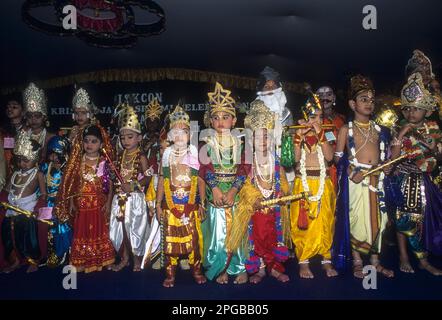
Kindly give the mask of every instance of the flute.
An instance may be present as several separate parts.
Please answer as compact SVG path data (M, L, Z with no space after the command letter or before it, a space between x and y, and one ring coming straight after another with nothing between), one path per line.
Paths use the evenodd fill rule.
M312 128L312 126L302 125L291 125L289 126L284 126L285 129L301 129ZM332 129L336 127L334 124L324 124L320 126L322 127L320 128L325 129Z
M261 202L262 207L263 206L273 206L277 204L277 203L281 201L285 202L294 201L306 198L307 197L310 195L310 192L300 192L302 193L298 194L287 196L282 197L264 201Z
M47 224L52 226L54 223L52 221L41 219L36 218L34 214L30 211L22 209L18 207L12 205L6 202L0 202L0 205L6 208L17 212L26 216L26 217L35 219L39 221Z
M114 172L118 179L121 184L124 184L124 181L121 175L118 171L113 162L109 156L104 148L101 149L101 150L109 163L109 164Z
M364 179L365 177L370 175L384 168L401 160L408 157L410 155L408 154L404 154L399 157L393 160L391 160L363 174Z

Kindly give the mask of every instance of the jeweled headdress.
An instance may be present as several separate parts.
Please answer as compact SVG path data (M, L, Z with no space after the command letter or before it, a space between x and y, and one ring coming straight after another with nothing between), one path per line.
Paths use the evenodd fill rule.
M348 98L353 100L354 99L361 93L365 91L370 91L373 93L375 92L372 81L368 78L361 75L356 75L351 78L350 82L350 86L348 92Z
M120 131L124 129L126 129L134 131L138 133L141 133L141 126L136 112L133 107L128 104L124 104L123 109L120 114L118 123Z
M234 117L236 117L235 100L231 96L231 91L224 89L220 83L216 82L215 89L213 92L209 92L208 95L210 107L210 116L217 112L225 112L230 114Z
M24 131L20 131L17 136L17 138L13 152L15 156L20 156L32 161L38 161L39 157L40 145L35 151L31 138L30 140L30 135L29 135ZM34 145L37 144L38 146L38 142L34 141Z
M147 106L145 112L145 117L151 121L155 121L156 119L160 119L160 117L163 111L163 109L159 102L157 98L154 98Z
M250 109L246 116L244 120L244 127L250 129L254 131L257 129L266 129L270 130L274 129L275 123L275 113L271 112L269 108L265 104L262 100L254 100L250 105Z
M308 121L310 116L314 115L315 114L322 109L320 102L319 97L317 94L311 93L311 97L309 97L306 103L301 108L302 113L305 120Z
M93 104L90 99L88 92L84 89L83 88L79 88L74 95L73 99L72 100L72 106L74 110L77 109L86 109L91 115L95 113L95 108Z
M170 125L171 129L174 125L181 123L190 127L190 118L189 116L180 105L178 105L174 108L176 109L169 115Z
M70 144L69 140L65 137L59 136L58 135L53 137L48 141L47 148L47 155L48 157L51 153L55 153L60 161L62 168L68 160L68 156L70 152Z
M401 94L401 102L402 108L407 107L414 107L422 109L429 111L434 111L436 107L436 102L434 98L428 90L426 89L422 79L422 75L418 72L411 75L408 79L408 81L402 89Z
M43 89L39 89L34 83L30 83L28 87L24 90L23 95L23 99L25 110L25 112L39 112L46 116L47 116L47 100Z
M414 73L418 72L422 73L423 72L428 73L429 78L430 77L434 77L432 70L432 64L430 59L421 51L417 49L413 51L413 56L409 59L407 64L406 67L406 72L408 76L412 75Z

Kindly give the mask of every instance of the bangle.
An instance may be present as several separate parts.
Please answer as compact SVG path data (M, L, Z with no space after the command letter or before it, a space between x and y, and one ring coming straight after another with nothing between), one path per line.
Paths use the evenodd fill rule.
M337 158L341 158L344 154L344 152L334 152L334 156L339 157Z

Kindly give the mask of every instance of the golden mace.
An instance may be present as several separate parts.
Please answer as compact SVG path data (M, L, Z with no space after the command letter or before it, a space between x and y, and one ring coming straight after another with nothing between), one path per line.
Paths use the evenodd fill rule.
M410 155L408 154L404 154L397 158L389 161L363 174L364 179L365 177L370 175L378 171L403 159L408 157Z
M24 215L29 218L32 218L47 224L52 226L54 223L52 221L40 219L36 218L35 215L31 212L12 205L6 202L0 202L0 205L8 209L10 209Z
M310 195L311 195L311 192L300 192L302 193L298 194L287 196L282 197L264 201L261 202L262 207L263 206L273 206L277 204L279 202L289 202L298 200L306 198Z

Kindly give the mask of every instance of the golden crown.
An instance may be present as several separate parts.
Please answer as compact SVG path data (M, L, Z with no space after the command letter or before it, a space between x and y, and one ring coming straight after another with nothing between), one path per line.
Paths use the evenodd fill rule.
M176 105L175 109L169 116L170 123L170 127L172 127L177 124L181 123L190 127L190 118L189 116L180 105Z
M231 91L224 89L220 83L216 82L215 89L213 92L209 92L208 95L210 107L210 114L218 112L225 112L230 114L235 117L236 115L235 104L235 100L231 96Z
M320 103L319 97L316 93L311 93L312 96L307 100L306 104L301 107L302 113L305 120L308 121L310 116L316 114L318 110L319 111L323 109Z
M13 152L15 156L20 156L29 160L34 161L38 161L39 157L39 155L40 147L39 147L35 150L29 135L24 131L20 131L17 136L17 138ZM35 140L34 143L38 145L38 144Z
M47 100L45 94L43 90L38 88L34 83L30 83L28 87L24 90L23 95L24 104L25 108L25 112L39 112L47 116Z
M250 109L246 116L244 120L244 127L250 129L254 131L258 129L267 129L269 130L274 129L275 123L275 113L271 112L269 108L265 104L262 100L254 100L250 105Z
M84 89L83 88L79 88L76 92L72 100L72 106L74 110L77 109L86 109L89 113L93 114L95 110L94 111L94 106L90 99L88 92Z
M134 131L138 133L141 133L141 126L134 108L125 102L122 107L122 110L119 116L119 120L118 122L120 131L124 129L126 129Z
M147 105L145 113L145 117L153 121L156 119L160 119L160 117L163 111L162 107L159 102L157 98L155 98Z
M402 108L409 106L410 107L414 107L422 109L429 111L434 111L436 107L436 102L434 98L431 94L425 87L422 77L421 73L413 73L408 79L407 83L403 88L401 92L401 102Z

